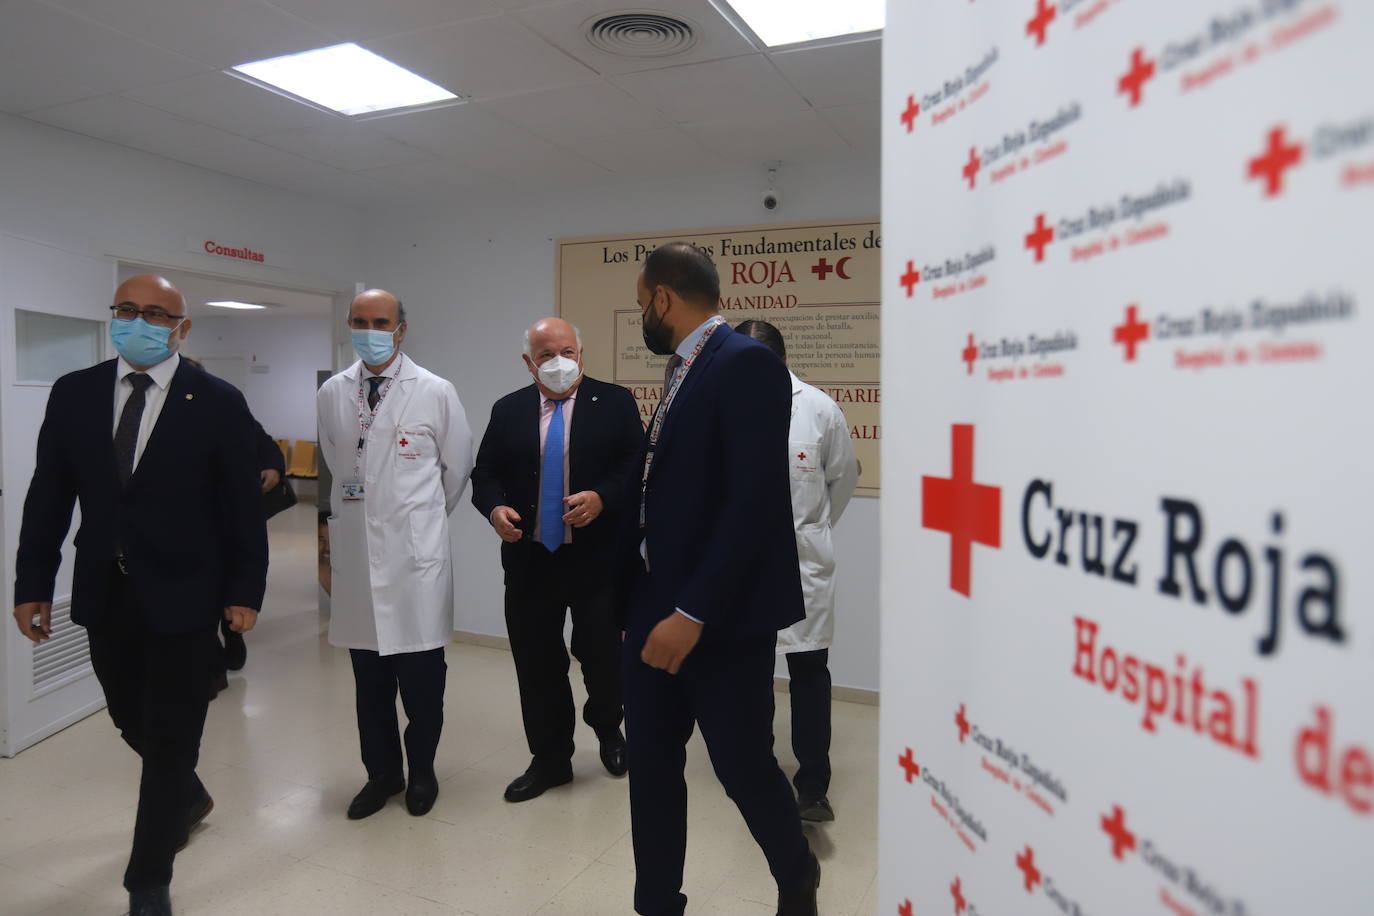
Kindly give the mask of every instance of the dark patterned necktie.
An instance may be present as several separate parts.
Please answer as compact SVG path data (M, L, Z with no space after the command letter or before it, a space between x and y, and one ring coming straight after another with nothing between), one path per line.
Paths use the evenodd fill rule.
M664 397L666 397L668 391L671 386L673 376L684 361L680 355L675 353L670 356L665 368L664 387Z
M377 405L380 399L379 391L381 384L385 381L385 377L381 376L369 377L368 381L370 388L367 400L368 400L369 409L375 411Z
M134 388L123 408L114 436L114 447L121 484L127 484L133 473L139 430L146 403L146 390L153 382L152 378L144 373L130 373L125 377Z

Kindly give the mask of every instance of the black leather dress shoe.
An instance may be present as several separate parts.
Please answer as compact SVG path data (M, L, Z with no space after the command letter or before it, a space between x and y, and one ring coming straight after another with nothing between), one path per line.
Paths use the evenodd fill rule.
M405 788L405 781L400 775L389 777L381 777L369 780L351 802L347 812L348 818L355 820L365 818L381 810L391 796L401 793Z
M197 796L188 808L186 833L177 848L178 853L188 845L191 831L209 815L215 806L212 798L202 784L198 790Z
M227 620L222 620L220 626L224 642L224 656L226 665L229 670L241 670L246 662L246 645L243 635L232 630Z
M432 768L424 773L411 769L405 796L405 801L408 812L414 816L421 816L429 812L436 801L439 789L436 776Z
M626 742L619 730L600 737L600 758L607 771L613 776L618 777L624 776L627 771L627 765L625 757Z
M817 823L834 821L835 817L833 809L826 796L822 795L812 798L803 796L798 803L800 819L807 822Z
M505 790L504 797L506 801L516 803L532 799L544 793L547 789L569 783L573 778L572 766L551 770L536 763L532 763L525 773L512 782Z
M157 888L130 892L130 916L172 916L172 911L168 885Z
M817 893L820 882L820 865L813 852L808 851L810 866L803 880L789 888L779 888L777 916L818 916L817 903Z

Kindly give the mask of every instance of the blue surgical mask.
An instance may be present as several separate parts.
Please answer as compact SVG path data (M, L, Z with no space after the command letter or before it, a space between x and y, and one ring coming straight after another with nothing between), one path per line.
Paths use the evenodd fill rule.
M391 359L396 349L394 333L380 330L352 329L351 334L353 347L358 356L368 365L383 365Z
M173 354L168 344L173 329L151 325L140 317L133 320L112 320L111 325L111 337L117 351L130 365L151 366L161 363Z

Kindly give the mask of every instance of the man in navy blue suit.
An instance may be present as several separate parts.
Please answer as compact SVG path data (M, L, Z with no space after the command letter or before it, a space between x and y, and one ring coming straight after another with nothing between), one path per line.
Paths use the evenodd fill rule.
M234 387L181 360L177 351L190 326L182 296L165 278L142 274L127 281L116 291L111 334L119 357L61 377L52 387L37 444L37 463L25 503L16 561L15 618L20 632L35 643L49 639L56 575L75 503L81 507L71 599L71 619L87 629L92 665L106 697L108 711L124 739L143 761L131 856L124 877L133 916L169 915L173 857L214 804L195 771L219 647L215 635L221 618L238 634L253 628L265 592L268 550L252 419L242 395Z
M731 330L718 313L719 277L709 256L686 242L672 242L650 253L636 284L645 344L654 353L670 356L664 394L642 445L621 558L620 613L625 631L623 671L633 838L636 867L635 910L645 916L681 916L687 903L681 891L686 843L685 746L695 726L700 728L717 775L762 850L779 888L779 916L815 916L820 867L804 837L794 796L773 754L773 669L777 631L805 617L792 519L787 456L792 384L784 364L764 346Z

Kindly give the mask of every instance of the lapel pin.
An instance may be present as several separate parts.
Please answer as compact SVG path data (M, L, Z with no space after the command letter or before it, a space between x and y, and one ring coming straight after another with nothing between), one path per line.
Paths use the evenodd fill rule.
M189 401L194 399L194 395L190 393L189 393L185 395L185 399Z

